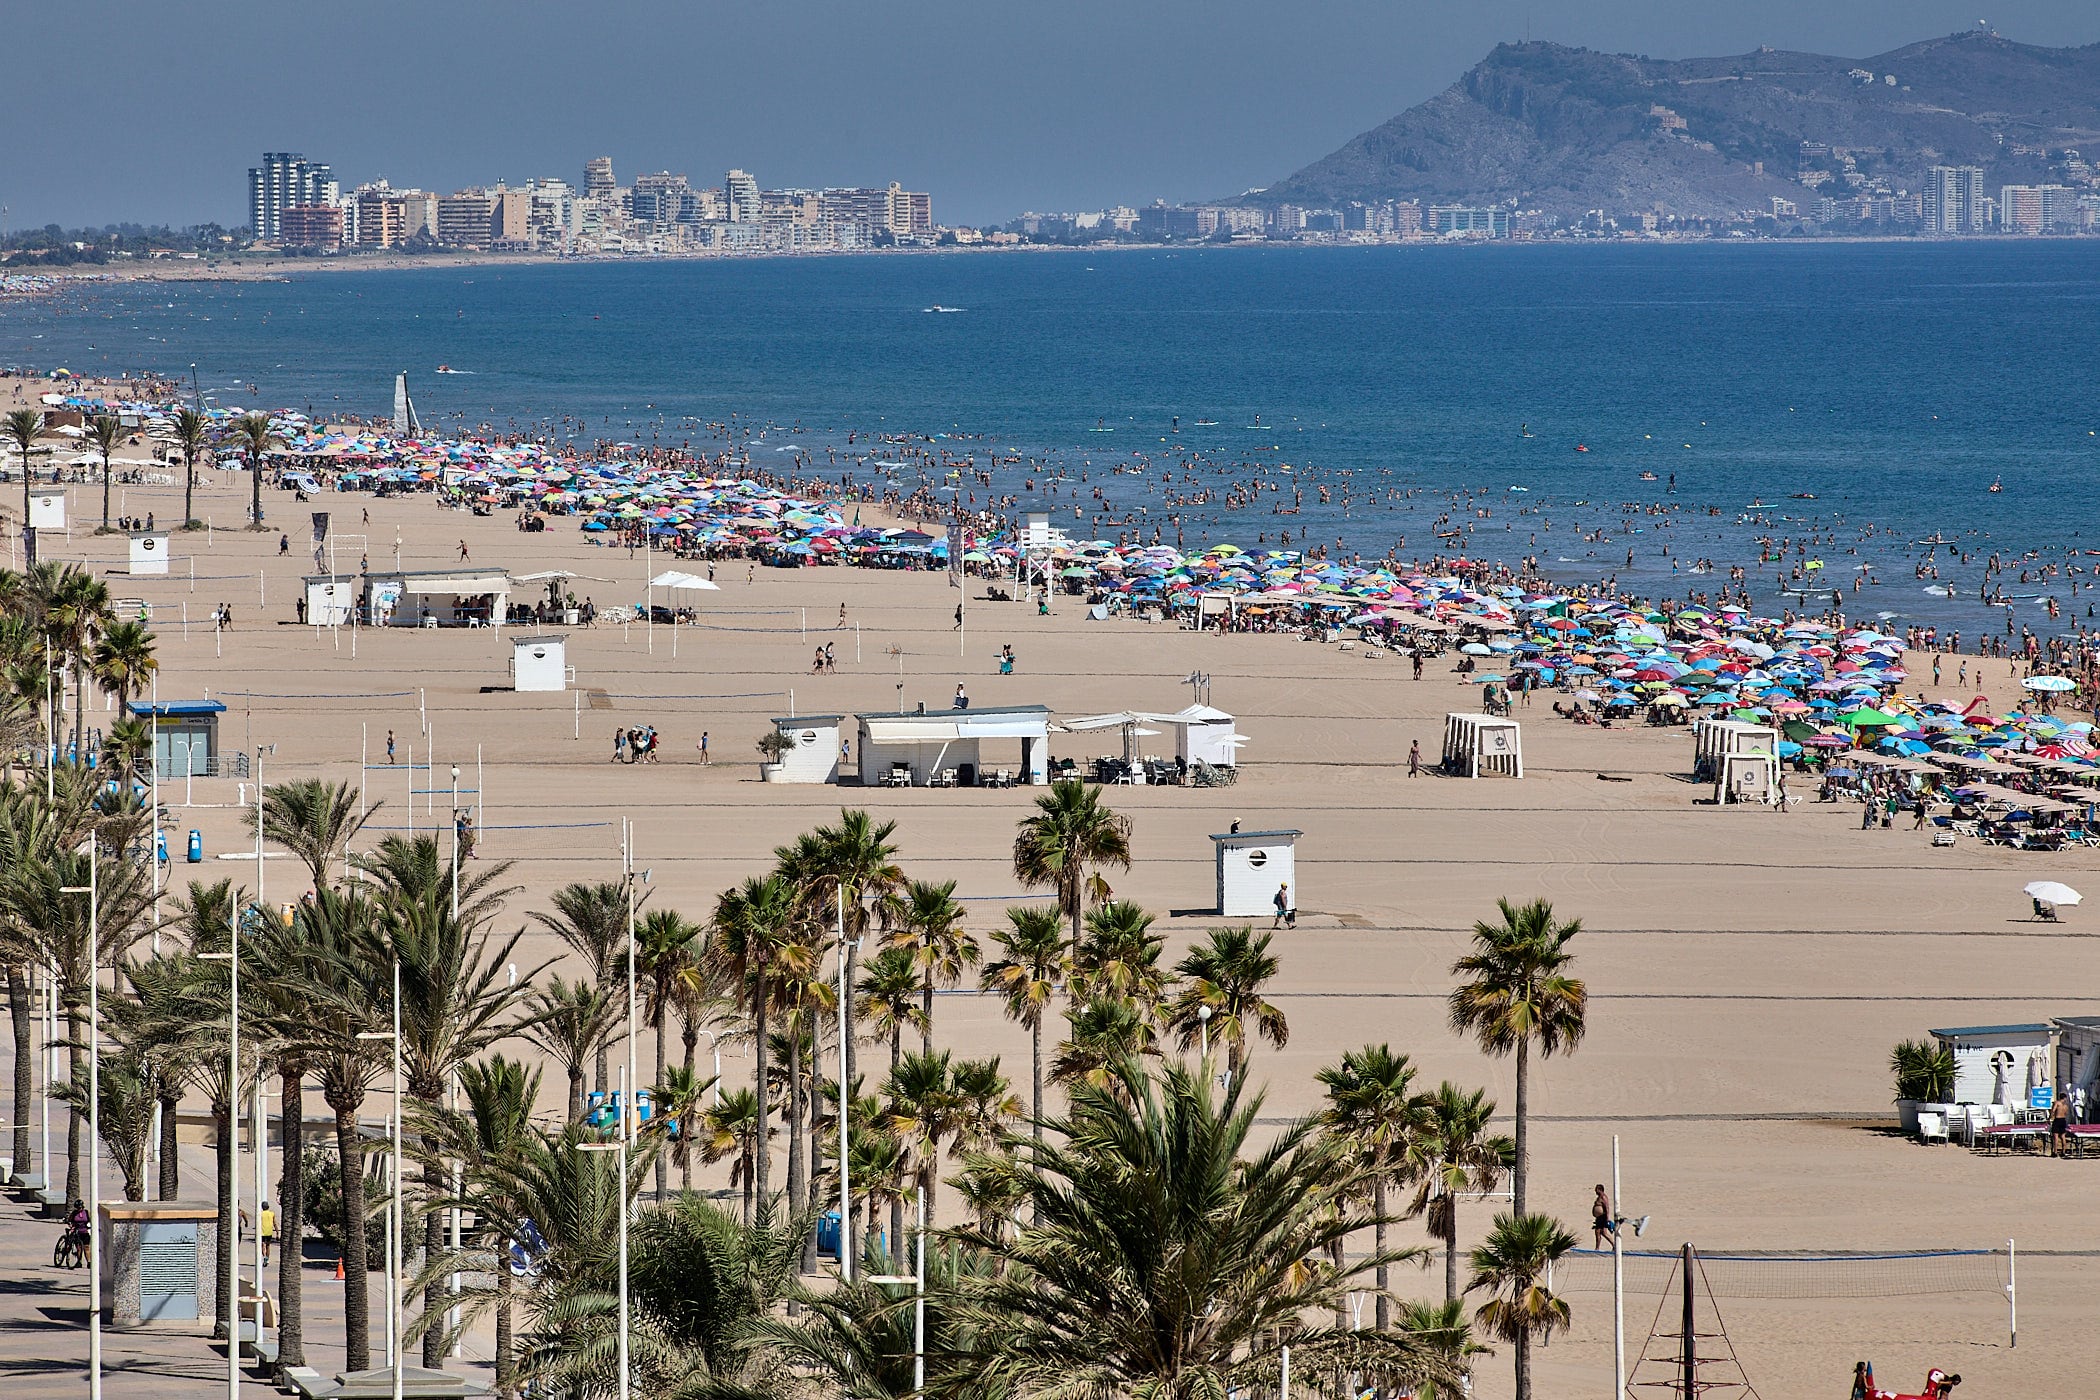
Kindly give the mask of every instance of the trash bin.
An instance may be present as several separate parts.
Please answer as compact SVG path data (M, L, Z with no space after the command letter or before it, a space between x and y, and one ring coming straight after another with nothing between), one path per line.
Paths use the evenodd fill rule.
M192 864L203 863L203 850L201 830L197 829L191 829L188 834L187 853L187 862Z
M820 1257L837 1258L839 1254L841 1231L840 1213L835 1209L826 1212L820 1217L817 1227L817 1249Z
M155 840L155 857L157 864L165 866L168 862L168 853L167 838L165 829L156 829Z

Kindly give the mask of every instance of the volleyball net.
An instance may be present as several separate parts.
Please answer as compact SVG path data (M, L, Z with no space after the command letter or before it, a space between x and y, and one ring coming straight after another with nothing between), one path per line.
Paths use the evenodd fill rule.
M1708 1287L1716 1299L1779 1299L1869 1298L1988 1293L2004 1297L2014 1281L2014 1259L2009 1247L1991 1249L1944 1249L1877 1252L1697 1252ZM1608 1250L1577 1249L1568 1253L1554 1265L1553 1287L1562 1292L1612 1292L1614 1255ZM1678 1251L1624 1250L1623 1255L1624 1288L1629 1295L1659 1295L1672 1286L1681 1256Z

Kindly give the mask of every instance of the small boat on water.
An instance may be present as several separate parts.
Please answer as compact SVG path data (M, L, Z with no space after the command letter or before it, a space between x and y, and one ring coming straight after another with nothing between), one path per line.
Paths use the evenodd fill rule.
M921 309L925 314L957 314L963 312L966 308L946 306L938 303Z
M1995 478L1987 489L1988 493L1996 494L2003 491L2002 481Z
M1789 499L1802 500L1817 500L1816 494L1811 492L1793 493Z
M1652 482L1659 479L1656 473L1649 471L1644 471L1639 474L1639 480L1646 482Z

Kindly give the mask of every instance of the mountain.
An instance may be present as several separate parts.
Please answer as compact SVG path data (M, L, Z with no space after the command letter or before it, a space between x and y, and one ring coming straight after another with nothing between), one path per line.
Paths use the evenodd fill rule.
M1734 57L1662 61L1538 42L1501 45L1453 86L1244 201L1322 206L1399 199L1468 204L1508 202L1553 213L1658 211L1711 219L1769 207L1770 196L1802 197L1803 142L1834 148L1830 159L1813 150L1807 164L1833 166L1829 191L1853 183L1916 189L1927 165L1983 165L1988 186L2050 178L2044 155L2070 146L2100 157L2100 43L2070 50L2032 47L1973 30L1860 60L1766 49Z

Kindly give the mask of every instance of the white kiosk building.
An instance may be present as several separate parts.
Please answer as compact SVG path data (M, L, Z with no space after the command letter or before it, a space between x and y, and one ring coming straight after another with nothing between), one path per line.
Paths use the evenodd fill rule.
M1260 831L1238 831L1210 835L1214 843L1216 908L1222 918L1249 918L1275 914L1277 890L1287 887L1288 908L1296 911L1301 899L1295 876L1295 841L1304 833L1295 829Z
M169 573L169 534L165 532L133 532L129 537L128 572L131 576L162 575Z
M29 491L29 526L37 530L63 531L67 528L66 509L66 489L60 486L40 487L32 486Z
M857 715L858 771L864 786L973 786L982 784L987 774L981 751L984 740L1018 741L1018 763L1006 772L1015 784L1034 786L1048 783L1049 708L1039 705Z
M510 666L513 689L518 692L563 692L574 679L573 669L565 663L565 634L513 637L513 651Z
M774 783L825 784L838 782L841 774L841 739L844 717L840 715L805 715L774 718L772 722L777 732L794 740L794 747L782 751L778 762L765 767L763 780Z
M1236 767L1238 748L1248 740L1237 733L1235 716L1206 705L1194 704L1175 714L1177 757L1188 765L1200 762L1219 767Z
M352 624L358 603L361 582L357 575L330 574L305 577L306 623L313 626L339 626Z
M1472 778L1491 773L1522 779L1523 773L1520 726L1515 720L1482 714L1453 712L1446 715L1441 765L1447 774Z

